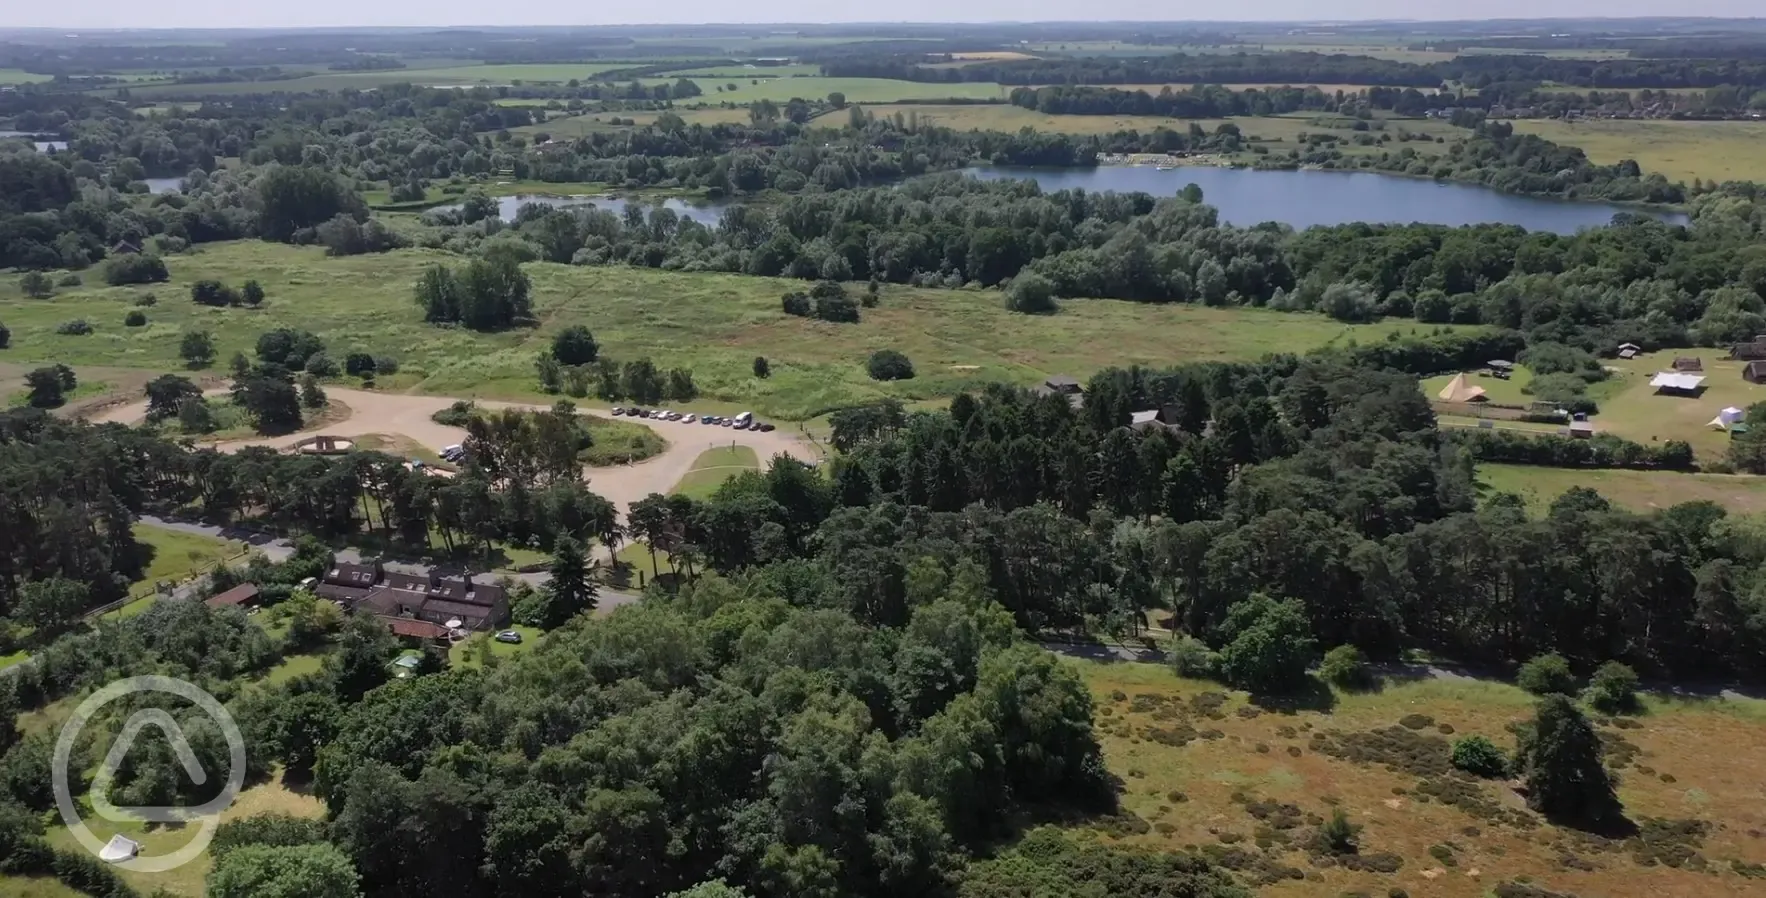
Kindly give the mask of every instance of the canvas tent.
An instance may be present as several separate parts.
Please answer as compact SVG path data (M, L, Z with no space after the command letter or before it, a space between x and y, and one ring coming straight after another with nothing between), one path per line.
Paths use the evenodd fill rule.
M99 856L101 860L111 863L117 863L135 858L140 849L140 844L119 834L113 836L100 852Z
M1673 372L1659 372L1651 379L1650 386L1660 391L1675 393L1693 393L1700 390L1705 379L1703 375Z
M1745 415L1744 410L1731 406L1721 410L1718 417L1726 424L1732 424L1741 420Z
M1442 401L1462 403L1466 402L1483 401L1486 396L1486 392L1483 388L1468 383L1466 376L1463 372L1454 377L1438 394L1438 399Z

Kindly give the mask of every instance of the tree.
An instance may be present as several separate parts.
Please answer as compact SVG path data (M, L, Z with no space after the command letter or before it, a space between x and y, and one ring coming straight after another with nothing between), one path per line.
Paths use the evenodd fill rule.
M1372 677L1366 663L1365 657L1359 648L1353 645L1340 645L1326 652L1320 665L1319 674L1325 681L1346 689L1358 689L1365 688L1370 684Z
M1320 828L1319 834L1322 847L1331 854L1345 855L1357 853L1359 846L1359 835L1362 827L1351 822L1341 807L1333 809L1331 816Z
M168 374L156 378L148 383L145 388L145 394L148 400L147 420L156 422L177 415L184 402L201 397L201 390L185 377Z
M274 166L257 178L256 185L261 205L259 219L260 232L267 239L284 242L292 241L298 231L319 225L340 214L347 214L358 222L368 220L367 208L361 196L330 171L318 167L303 165Z
M1228 683L1253 692L1278 694L1293 691L1305 682L1307 668L1313 657L1315 644L1305 610L1296 599L1278 601L1258 592L1231 607L1222 629L1227 641L1219 653L1217 668Z
M59 577L26 582L20 590L16 615L19 621L37 629L44 635L57 633L79 619L90 599L89 591L82 583Z
M59 364L46 368L38 368L25 374L26 399L32 408L59 408L67 402L67 391L72 388L66 382L72 378L62 377L62 370L73 371L64 364Z
M123 322L125 327L141 327L147 325L147 317L141 310L131 310L126 314Z
M302 421L301 396L292 382L286 378L254 371L235 381L231 388L232 401L250 416L259 431L267 433L287 432L298 428Z
M212 433L216 428L213 410L205 399L197 397L182 402L178 408L179 430L185 434L201 434Z
M1522 665L1517 675L1517 684L1526 691L1539 695L1545 695L1554 693L1573 694L1577 688L1577 680L1566 659L1554 652L1532 658Z
M579 614L593 611L596 605L597 589L590 576L582 545L574 537L564 536L558 540L549 569L551 577L545 586L546 596L545 610L540 626L549 629L557 627Z
M53 294L53 282L48 275L40 271L29 271L20 278L19 285L21 292L29 297L39 299L47 298Z
M915 375L912 363L904 354L894 350L884 349L873 353L867 364L868 373L872 379L886 381L912 379Z
M847 99L843 92L835 91L827 94L827 102L835 109L844 109L847 103Z
M624 363L621 378L621 390L625 396L636 402L648 405L652 405L661 401L665 394L665 383L659 371L647 357Z
M1528 806L1556 821L1593 828L1607 828L1623 822L1623 812L1611 778L1602 763L1600 741L1591 724L1565 694L1548 694L1541 700L1531 729L1525 731L1516 762L1526 781Z
M356 898L362 894L358 884L358 875L350 859L332 844L321 842L288 846L248 844L218 854L206 880L206 895L210 898Z
M240 289L240 298L247 305L253 307L259 306L265 298L265 292L259 282L254 279L247 279Z
M754 377L762 378L766 378L770 376L770 366L767 359L763 356L756 356L753 362L752 369Z
M1591 705L1604 713L1613 714L1632 712L1638 708L1637 691L1640 679L1632 668L1618 661L1609 661L1599 667L1590 679L1588 690L1588 699Z
M563 370L555 354L541 352L535 356L535 366L541 389L547 393L559 393L563 387Z
M598 356L599 346L587 327L580 325L570 325L555 336L552 345L552 355L560 364L572 366L594 363Z
M347 704L360 701L363 695L389 679L388 662L395 649L395 644L385 624L370 614L358 614L351 617L337 641L337 648L326 657L324 667L329 676L338 700Z
M260 334L255 346L256 355L263 362L282 366L289 371L304 370L310 357L323 351L324 345L322 339L308 331L282 327Z
M11 334L10 329L6 327L3 323L0 323L0 349L7 349L10 345L10 338Z
M514 260L504 258L494 260L473 259L459 277L461 292L460 323L473 330L488 331L504 328L531 316L531 281Z
M424 309L425 321L431 323L456 322L460 320L461 310L464 304L462 287L458 279L450 269L440 264L426 268L414 288L414 298L417 304Z
M169 272L163 260L153 255L138 253L111 257L106 263L104 274L106 282L112 286L163 282L169 279Z
M675 400L683 402L692 401L698 394L691 370L683 368L675 368L668 371L668 396Z
M310 409L323 409L327 403L327 397L320 385L318 378L312 372L301 375L300 386L300 402L303 407Z
M378 364L376 359L369 353L357 351L348 353L345 360L345 371L349 376L360 377L366 379L373 378L378 372Z
M197 369L207 367L214 361L217 352L211 333L205 330L196 330L183 333L180 344L180 354L189 368Z
M1026 272L1015 276L1005 290L1007 308L1013 311L1028 314L1046 314L1058 311L1054 285L1044 277L1033 272Z

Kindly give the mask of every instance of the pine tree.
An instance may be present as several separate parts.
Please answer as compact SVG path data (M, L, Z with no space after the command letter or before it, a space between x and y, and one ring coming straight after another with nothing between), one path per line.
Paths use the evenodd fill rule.
M1614 782L1602 764L1600 742L1592 726L1568 696L1553 693L1541 699L1532 728L1521 743L1518 761L1526 779L1529 807L1555 820L1592 828L1605 827L1622 822L1622 807L1615 793Z
M547 596L542 626L548 629L559 626L578 614L593 611L596 605L597 588L589 576L589 568L581 544L572 537L565 536L558 540L549 570L551 578L546 586Z

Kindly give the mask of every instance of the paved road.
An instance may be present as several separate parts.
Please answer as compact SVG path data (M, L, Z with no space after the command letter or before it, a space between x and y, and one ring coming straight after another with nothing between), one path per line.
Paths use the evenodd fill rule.
M632 423L650 427L669 442L664 453L632 465L587 469L586 476L596 492L613 502L623 515L633 502L653 493L666 493L691 470L697 457L707 449L735 444L751 447L763 461L780 454L811 462L819 457L813 446L789 432L742 431L693 423L632 419ZM402 435L435 449L465 441L465 430L436 423L431 416L456 402L456 398L331 388L326 393L350 408L349 418L317 429L274 437L212 443L222 451L234 451L251 445L285 449L315 434L354 438L370 434ZM135 424L146 417L146 400L107 409L92 418L93 422ZM544 410L550 406L471 399L482 408ZM611 418L610 409L583 407L582 412Z

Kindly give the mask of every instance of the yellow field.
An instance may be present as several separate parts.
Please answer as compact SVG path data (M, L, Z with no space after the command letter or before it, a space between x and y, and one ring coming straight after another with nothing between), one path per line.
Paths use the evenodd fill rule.
M1240 849L1254 860L1295 868L1304 875L1257 890L1262 897L1295 898L1348 894L1385 895L1395 889L1433 898L1480 898L1499 882L1525 877L1557 894L1678 898L1760 895L1762 883L1731 872L1730 861L1766 861L1766 844L1752 834L1765 826L1758 771L1766 759L1766 703L1747 699L1649 703L1634 727L1599 726L1603 738L1624 740L1638 751L1620 778L1619 794L1631 818L1698 819L1712 828L1694 848L1709 865L1705 872L1634 861L1632 845L1601 842L1552 826L1520 826L1522 799L1508 783L1486 781L1472 785L1472 800L1446 805L1420 789L1425 771L1388 766L1444 755L1448 740L1479 733L1509 751L1516 741L1506 727L1531 716L1532 697L1512 686L1449 676L1388 683L1377 693L1331 695L1330 711L1263 712L1215 684L1180 679L1162 665L1071 661L1093 691L1098 732L1108 767L1124 784L1120 803L1130 826L1112 825L1107 838L1168 851L1198 846ZM1361 858L1393 854L1402 864L1391 874L1311 865L1302 844L1335 807L1361 827ZM1343 753L1344 737L1391 729L1426 750L1385 751L1354 760ZM1275 805L1293 805L1298 814L1285 829ZM1431 783L1459 782L1436 774Z
M1543 515L1557 497L1576 486L1593 489L1616 505L1645 513L1691 501L1712 501L1736 513L1766 512L1766 477L1748 475L1697 474L1665 471L1585 470L1522 465L1479 464L1477 481L1487 493L1506 492L1523 496L1531 513Z
M1689 182L1697 177L1709 181L1743 180L1766 181L1766 121L1573 120L1514 120L1513 124L1518 131L1535 134L1558 143L1579 147L1596 163L1611 164L1627 159L1636 160L1646 173L1659 173L1671 180Z

